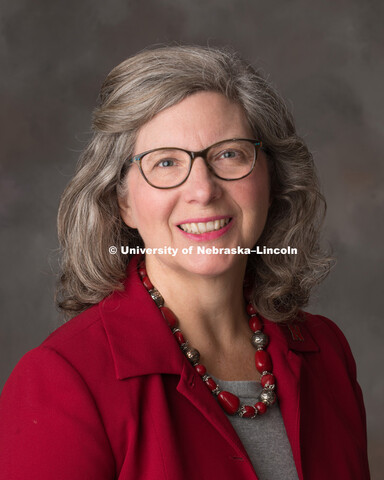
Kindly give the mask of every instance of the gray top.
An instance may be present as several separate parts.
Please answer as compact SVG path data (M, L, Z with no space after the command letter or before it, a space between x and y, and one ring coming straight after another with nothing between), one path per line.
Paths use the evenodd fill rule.
M276 404L269 408L265 414L254 419L241 418L238 416L227 415L235 430L243 444L250 458L259 480L299 480L294 462L291 447L286 432L278 402ZM252 381L223 381L213 377L219 385L221 390L226 390L238 396L242 404L253 405L257 400L262 388L260 383Z

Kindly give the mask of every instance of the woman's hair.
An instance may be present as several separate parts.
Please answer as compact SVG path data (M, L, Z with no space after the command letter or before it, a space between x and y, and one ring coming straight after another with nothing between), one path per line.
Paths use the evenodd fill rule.
M275 321L289 320L297 316L299 309L306 305L312 288L324 278L330 267L330 259L319 247L319 228L325 212L325 202L320 192L312 158L303 140L297 136L292 117L283 100L261 74L236 54L228 50L195 46L169 46L149 49L127 59L112 70L102 86L97 106L93 115L93 137L80 158L76 174L62 196L58 217L59 240L62 249L61 276L57 298L59 307L71 317L98 302L115 290L121 290L129 255L109 254L109 246L126 245L130 247L144 246L138 231L126 226L121 219L117 198L127 192L121 174L125 160L132 155L138 130L158 113L196 92L205 91L218 92L241 105L257 140L261 140L268 159L271 182L271 205L266 225L257 245L271 247L295 247L298 251L297 255L250 255L246 273L254 283L253 294L254 302L261 314Z

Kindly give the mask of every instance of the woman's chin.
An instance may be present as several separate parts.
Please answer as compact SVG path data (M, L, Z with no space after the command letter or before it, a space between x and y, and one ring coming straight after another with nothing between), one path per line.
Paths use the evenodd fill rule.
M240 264L246 262L246 259L243 259L241 255L231 254L200 253L200 254L195 253L183 255L179 260L178 265L179 269L187 274L197 275L207 277L213 277L223 275L238 268Z

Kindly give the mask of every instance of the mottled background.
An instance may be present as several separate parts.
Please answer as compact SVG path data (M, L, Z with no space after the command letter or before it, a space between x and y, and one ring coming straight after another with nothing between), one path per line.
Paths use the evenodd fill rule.
M381 301L383 297L383 187L383 73L384 57L383 2L376 0L347 0L332 1L276 0L272 2L256 0L164 0L160 1L86 0L51 1L47 0L1 0L0 159L1 282L0 388L20 357L29 349L39 344L60 322L53 304L57 248L55 220L60 194L73 173L78 154L89 137L90 116L101 82L111 68L126 57L151 44L174 41L210 45L231 45L252 62L262 67L291 105L300 132L312 149L329 205L325 234L338 258L338 263L332 274L318 291L310 309L330 317L343 329L350 343L358 365L358 376L364 393L368 417L369 449L373 478L382 478L384 445L383 328Z

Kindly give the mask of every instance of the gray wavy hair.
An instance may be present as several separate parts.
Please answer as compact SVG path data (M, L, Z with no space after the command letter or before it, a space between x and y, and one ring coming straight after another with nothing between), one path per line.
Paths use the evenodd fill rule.
M253 300L261 314L275 321L287 321L297 316L300 309L307 304L312 288L324 278L330 269L331 259L319 246L319 228L325 213L325 202L320 192L311 154L303 140L297 136L292 117L283 100L262 75L235 53L229 50L196 46L170 46L148 49L124 61L112 70L102 85L98 103L93 115L93 137L80 158L76 174L63 193L58 214L58 229L61 248L61 276L57 293L57 305L70 317L97 303L113 291L122 289L129 255L110 255L108 248L112 245L144 246L139 233L125 225L120 216L117 198L125 192L121 172L126 158L132 155L138 130L159 112L179 102L187 96L200 91L217 91L242 106L256 139L261 140L269 162L272 201L266 225L258 244L273 247L292 245L298 249L298 255L255 255L248 258L247 275L253 282Z

